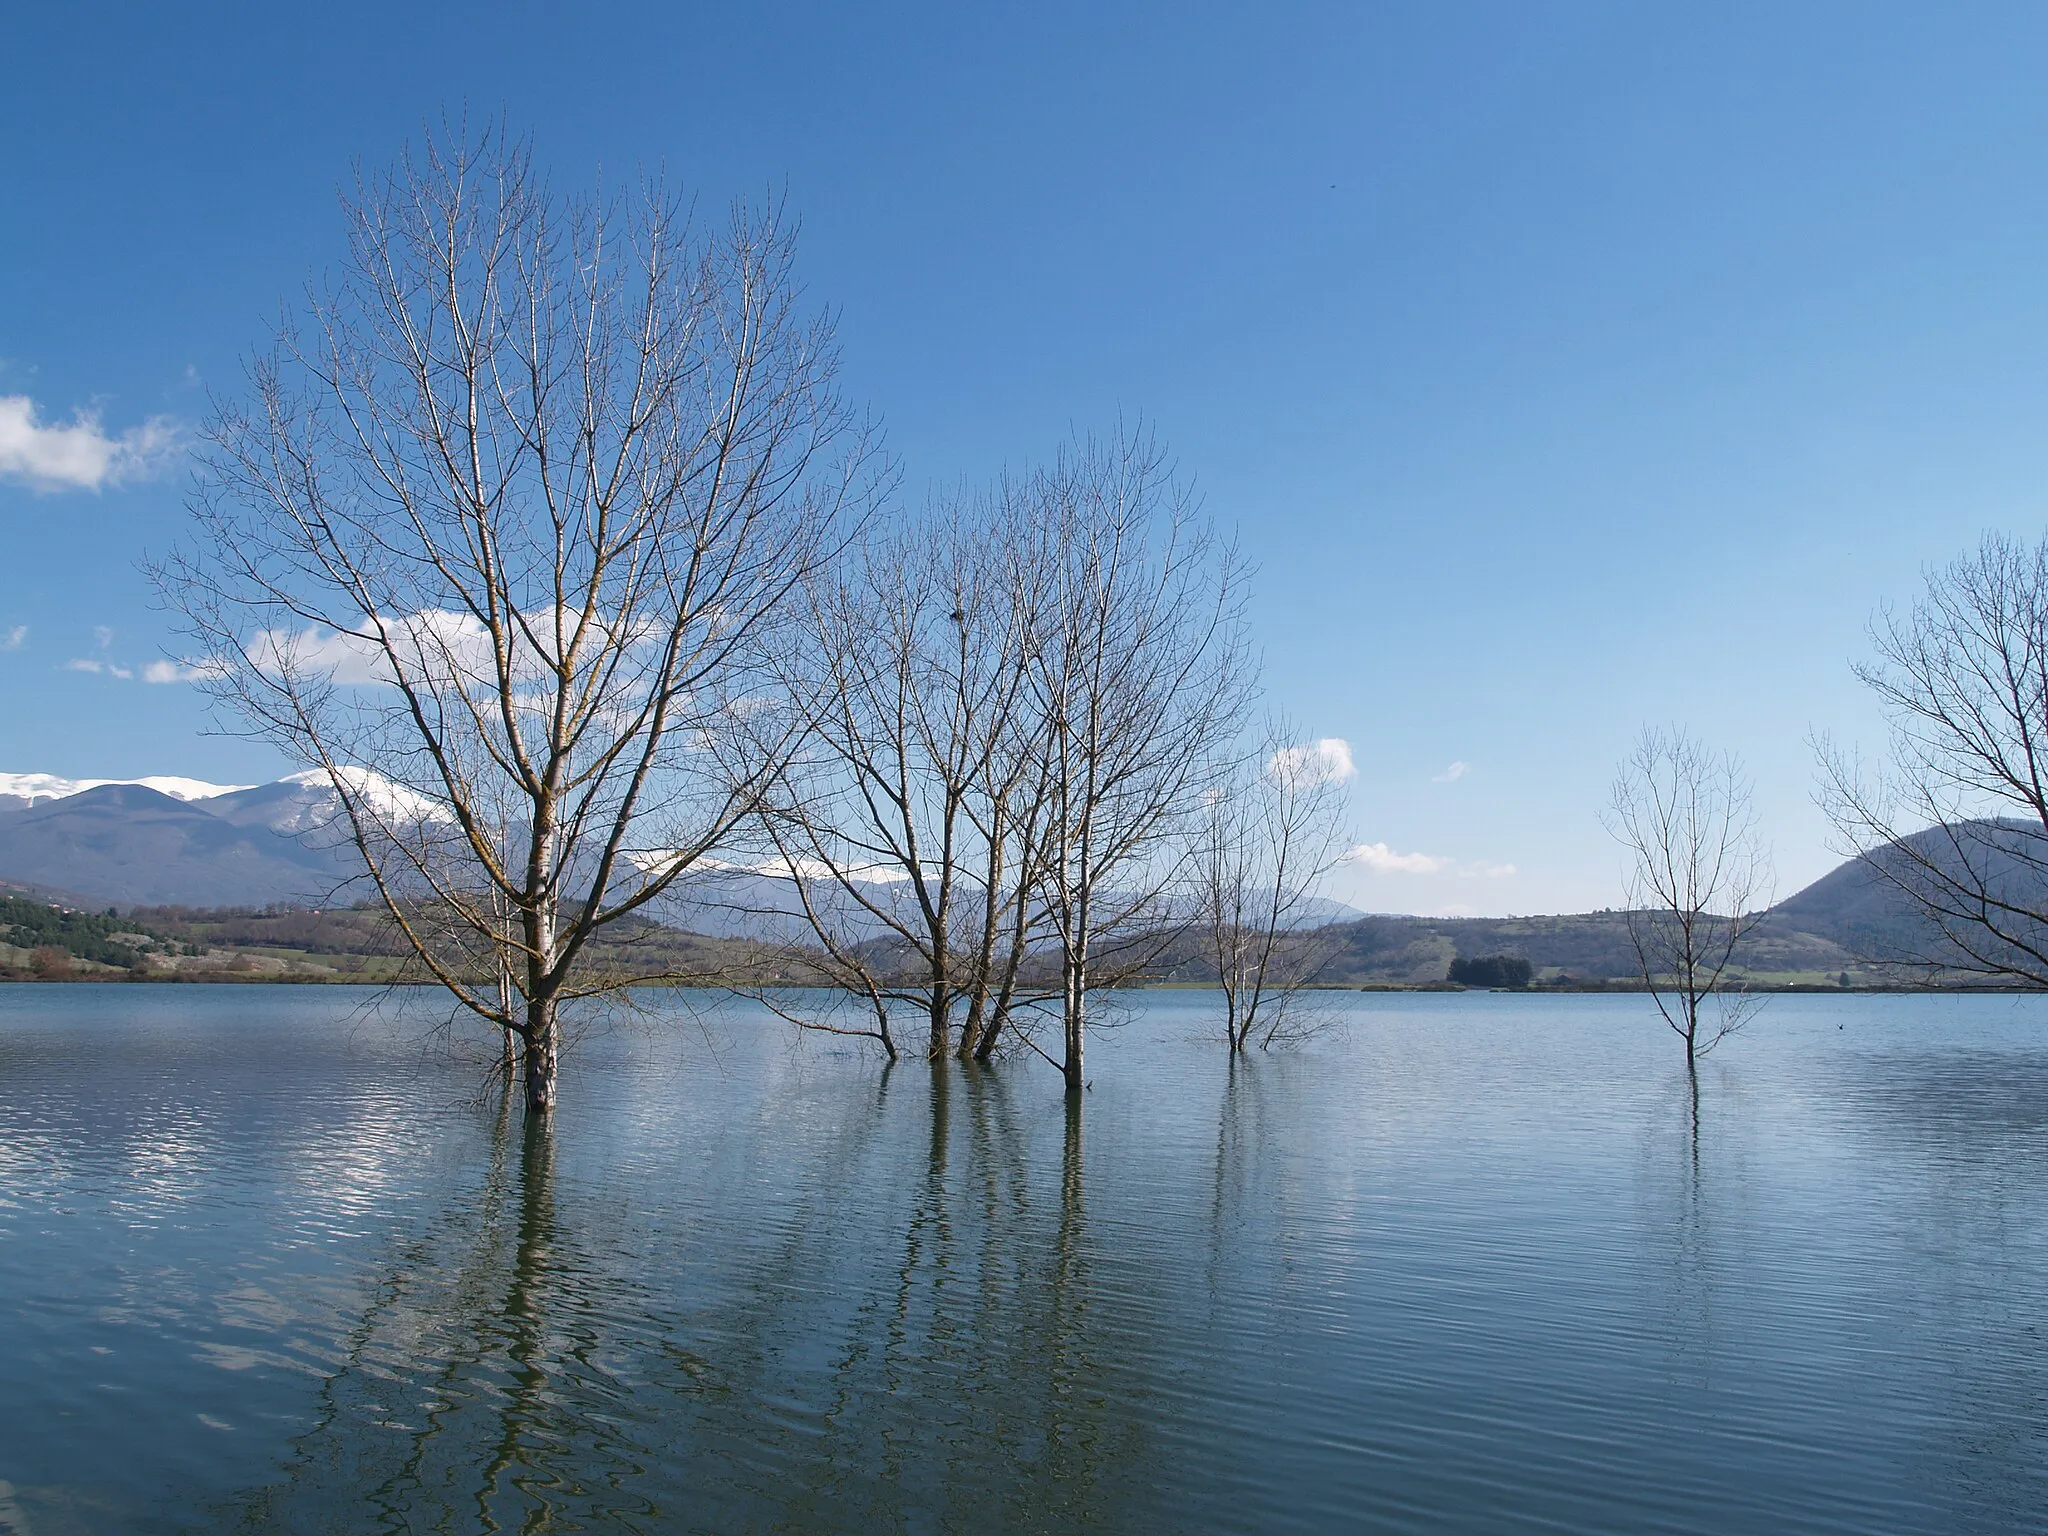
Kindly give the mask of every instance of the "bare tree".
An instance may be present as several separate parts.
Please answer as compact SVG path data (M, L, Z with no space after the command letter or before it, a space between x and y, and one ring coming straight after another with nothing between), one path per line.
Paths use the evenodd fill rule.
M1332 739L1302 745L1284 722L1270 721L1252 750L1210 794L1197 860L1203 949L1224 996L1226 1040L1232 1052L1241 1054L1255 1039L1262 1048L1304 1038L1316 1023L1304 1007L1304 989L1314 981L1330 953L1312 938L1321 886L1345 853L1346 780L1352 772L1348 745Z
M874 1037L893 1056L900 1048L889 1010L908 1003L923 1016L923 1054L987 1057L1007 1038L1045 1055L1079 1088L1090 993L1136 975L1186 927L1191 853L1205 795L1240 724L1248 677L1237 610L1240 576L1231 553L1216 544L1149 434L1124 434L1066 452L1053 466L1007 481L976 510L954 505L874 542L834 577L811 584L811 622L787 688L802 717L805 750L787 764L761 817L771 868L783 871L842 998L859 999L869 1022L850 1026L803 1003L776 1003L801 1024ZM1037 1005L1056 1001L1062 1038L1048 1050Z
M1029 1034L1026 1041L1059 1066L1070 1094L1081 1090L1090 996L1097 988L1137 974L1187 920L1173 900L1185 894L1205 796L1214 787L1228 744L1239 735L1250 680L1239 611L1243 572L1200 519L1191 490L1174 478L1162 446L1148 432L1123 432L1067 453L1042 479L1051 606L1034 651L1031 707L1047 806L1038 862L1048 934L1059 961L1061 1038L1056 1056Z
M1688 1066L1742 1025L1759 1000L1730 972L1735 948L1761 921L1770 899L1770 863L1738 759L1715 753L1681 730L1645 729L1614 779L1606 825L1632 858L1627 894L1628 927L1642 977L1665 1021L1684 1041Z
M765 1000L805 1027L871 1036L893 1057L900 1051L889 1010L902 1003L921 1015L924 1056L987 1055L1017 999L1017 978L1033 921L1036 806L1043 798L1019 727L1044 581L1031 555L1030 507L1011 485L977 502L945 501L921 517L883 531L807 587L807 622L792 633L784 684L802 719L802 747L786 764L758 820L770 854L762 868L782 872L830 978L868 1014L866 1027L843 1025L804 1001Z
M804 305L792 274L792 236L775 211L739 207L719 229L695 230L681 201L656 183L627 198L563 199L543 184L524 144L445 134L347 198L348 257L336 282L310 291L251 369L250 399L219 407L194 502L197 538L155 572L197 646L192 672L247 729L325 774L370 882L429 974L473 1012L517 1037L529 1112L555 1104L562 1004L646 978L630 964L593 966L592 936L645 908L753 812L779 763L727 749L760 686L763 638L881 487L877 445L836 394L832 325Z
M1873 774L1825 739L1818 743L1823 779L1821 799L1849 854L1927 924L1923 932L1877 958L1932 972L2048 988L2048 540L2032 546L1993 534L1972 554L1926 576L1924 593L1905 614L1885 609L1871 626L1876 662L1857 666L1857 676L1878 697L1889 726L1891 768Z

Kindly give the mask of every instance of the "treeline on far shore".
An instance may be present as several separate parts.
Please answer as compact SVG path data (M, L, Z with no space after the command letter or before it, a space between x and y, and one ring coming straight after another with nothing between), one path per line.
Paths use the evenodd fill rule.
M401 984L424 979L387 913L372 907L199 908L172 906L89 909L38 900L24 894L0 894L0 981L272 982ZM1493 919L1374 915L1302 931L1290 937L1318 988L1345 990L1509 989L1542 992L1639 990L1623 912ZM825 978L799 947L746 938L708 937L646 922L618 935L637 970L657 972L672 984L801 987ZM1765 923L1740 956L1738 981L1752 989L1778 991L1920 990L1942 979L1897 970L1864 958L1851 935L1830 938L1776 920ZM1134 985L1204 985L1201 958L1194 942L1161 944L1155 961ZM877 942L872 957L886 971L887 945Z

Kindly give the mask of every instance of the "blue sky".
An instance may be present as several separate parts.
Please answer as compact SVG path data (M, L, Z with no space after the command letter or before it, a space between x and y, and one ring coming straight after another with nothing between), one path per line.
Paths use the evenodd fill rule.
M340 254L336 191L356 159L378 166L441 111L506 112L565 185L660 166L711 204L773 188L801 215L809 290L839 311L848 389L882 416L911 491L1047 455L1070 430L1142 412L1261 566L1254 616L1276 705L1353 748L1357 836L1388 856L1351 867L1338 894L1376 910L1577 910L1619 899L1619 857L1596 820L1613 766L1644 721L1680 722L1747 759L1787 892L1831 866L1806 738L1817 728L1876 745L1879 725L1850 674L1871 611L1993 527L2037 537L2048 498L2048 13L2034 7L1734 6L782 6L100 7L82 3L13 14L0 73L0 521L0 771L258 781L288 766L207 726L191 689L142 680L168 641L136 562L181 529L181 470L146 425L189 431L290 294ZM96 492L32 484L21 399L44 431L95 411L109 471Z

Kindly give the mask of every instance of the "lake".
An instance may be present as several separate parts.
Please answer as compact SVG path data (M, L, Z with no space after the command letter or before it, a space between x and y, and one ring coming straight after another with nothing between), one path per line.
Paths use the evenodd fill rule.
M1305 1049L1238 1064L1200 1036L1217 1009L1201 992L1138 994L1092 1046L1092 1089L1070 1115L1055 1072L1029 1059L978 1073L880 1061L710 997L657 996L647 1017L596 1024L566 1060L555 1136L533 1137L482 1092L480 1058L423 993L394 1001L351 989L65 985L0 988L0 1532L275 1530L2005 1532L2048 1527L2048 1001L2007 997L1782 997L1702 1064L1695 1108L1677 1044L1639 997L1414 994L1333 997L1330 1032Z

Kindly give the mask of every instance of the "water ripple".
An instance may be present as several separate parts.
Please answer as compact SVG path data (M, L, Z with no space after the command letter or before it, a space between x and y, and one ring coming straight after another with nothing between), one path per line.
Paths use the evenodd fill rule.
M2004 999L1785 999L1705 1065L1696 1098L1663 1033L1632 999L1416 997L1348 1001L1341 1039L1234 1068L1196 1036L1212 1004L1195 994L1145 996L1098 1050L1094 1088L1076 1117L1040 1067L934 1072L805 1047L746 1009L706 1007L591 1035L568 1067L559 1135L538 1139L476 1094L482 1071L424 1008L369 1008L341 989L75 988L0 993L0 1319L15 1347L0 1389L0 1530L769 1530L2004 1531L2048 1529L2048 1007Z

